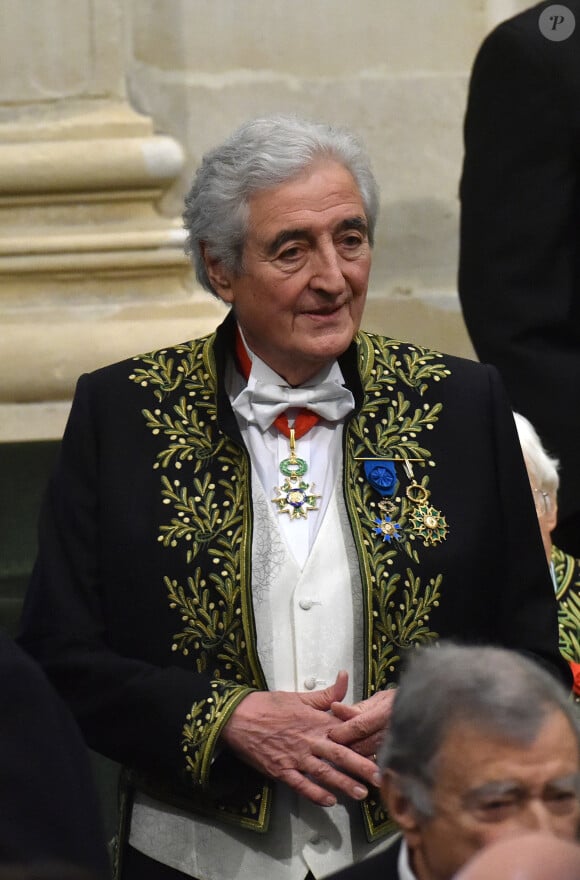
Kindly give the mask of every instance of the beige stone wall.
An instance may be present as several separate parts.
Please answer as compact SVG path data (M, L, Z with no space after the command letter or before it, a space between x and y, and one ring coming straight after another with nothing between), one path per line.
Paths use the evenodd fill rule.
M382 213L365 326L462 355L474 356L460 315L456 292L458 203L457 190L462 158L462 123L469 72L478 44L495 23L529 5L519 0L317 0L102 0L4 0L0 41L0 439L60 435L77 374L131 353L186 338L214 327L223 310L197 287L181 252L180 214L183 195L201 155L247 117L274 111L294 112L355 127L367 143L381 187Z
M136 352L212 329L221 310L215 302L193 289L190 268L182 250L184 237L179 218L165 214L159 205L184 165L183 146L168 133L159 133L154 119L133 109L126 97L127 70L130 63L131 18L124 0L4 0L0 33L0 325L0 440L59 437L78 374Z

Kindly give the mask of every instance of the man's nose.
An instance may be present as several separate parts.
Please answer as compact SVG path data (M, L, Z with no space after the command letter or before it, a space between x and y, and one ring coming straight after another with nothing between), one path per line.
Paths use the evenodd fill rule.
M331 294L338 295L344 292L346 285L341 266L341 260L334 246L329 245L317 250L312 257L312 273L310 281L311 288Z
M554 833L553 824L553 816L545 803L540 799L531 798L525 811L525 817L524 821L526 830L533 830L542 831L550 833Z

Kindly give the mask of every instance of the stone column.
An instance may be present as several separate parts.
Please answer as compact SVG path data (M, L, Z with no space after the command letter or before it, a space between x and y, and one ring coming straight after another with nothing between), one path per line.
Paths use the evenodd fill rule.
M123 0L3 0L0 16L0 441L60 437L76 378L81 372L144 350L195 336L214 327L223 310L209 295L194 291L190 267L183 253L184 235L179 218L163 216L158 202L182 170L184 154L177 140L154 132L154 120L131 109L125 90L126 16Z

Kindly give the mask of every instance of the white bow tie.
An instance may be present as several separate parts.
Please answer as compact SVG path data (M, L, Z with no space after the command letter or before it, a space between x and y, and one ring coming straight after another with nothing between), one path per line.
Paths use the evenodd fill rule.
M291 408L307 408L328 421L338 421L354 409L354 398L349 389L335 382L324 382L314 386L294 388L267 383L258 380L253 388L244 388L232 403L233 409L242 415L249 422L256 424L265 432L280 414Z

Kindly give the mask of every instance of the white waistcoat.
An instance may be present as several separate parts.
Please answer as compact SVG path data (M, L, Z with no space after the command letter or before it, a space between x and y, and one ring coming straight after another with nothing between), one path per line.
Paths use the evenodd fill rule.
M280 532L274 507L257 479L253 481L254 523L252 587L259 653L269 688L295 691L321 689L333 682L339 669L349 670L348 702L359 700L362 692L363 642L353 634L362 632L362 598L357 556L339 486L335 489L302 572ZM239 828L224 827L172 808L137 793L130 836L130 844L152 858L202 880L303 880L309 870L318 879L386 846L385 840L370 846L365 837L358 804L339 801L334 808L322 808L296 796L282 785L276 787L270 830L262 836Z

